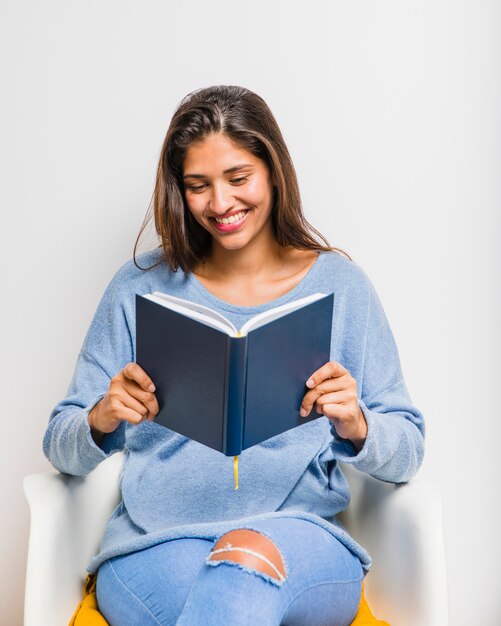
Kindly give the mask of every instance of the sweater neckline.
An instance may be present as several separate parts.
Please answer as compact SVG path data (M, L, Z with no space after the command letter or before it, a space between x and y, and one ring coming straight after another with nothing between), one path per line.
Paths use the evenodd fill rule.
M217 308L223 310L243 315L250 314L256 314L271 308L277 307L294 299L302 292L313 279L326 256L327 252L319 250L315 261L303 278L290 290L281 296L267 302L257 305L249 306L232 304L218 297L206 288L192 272L189 275L189 279L196 290L207 300Z

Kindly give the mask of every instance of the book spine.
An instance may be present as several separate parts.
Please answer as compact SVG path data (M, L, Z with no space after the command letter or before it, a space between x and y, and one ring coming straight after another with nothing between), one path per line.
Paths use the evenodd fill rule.
M227 397L223 434L223 452L228 456L235 456L240 454L242 450L245 414L245 390L247 374L247 336L241 337L229 337L227 384L226 399Z

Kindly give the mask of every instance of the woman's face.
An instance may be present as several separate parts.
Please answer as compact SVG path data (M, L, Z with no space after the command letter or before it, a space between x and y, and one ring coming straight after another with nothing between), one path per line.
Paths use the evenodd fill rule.
M267 165L251 153L234 145L228 137L222 134L211 134L201 142L193 145L187 151L183 169L184 191L187 205L193 216L213 236L213 242L227 249L240 249L258 237L266 243L272 235L271 213L273 202L273 186ZM224 219L228 223L220 222Z

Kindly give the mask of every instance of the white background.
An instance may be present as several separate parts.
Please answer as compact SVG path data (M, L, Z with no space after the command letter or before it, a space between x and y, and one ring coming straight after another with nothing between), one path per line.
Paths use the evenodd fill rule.
M297 169L307 219L366 270L380 295L399 347L404 375L414 403L424 412L427 423L426 458L420 474L438 485L442 493L452 626L501 624L499 588L499 458L500 320L501 4L479 0L346 2L234 1L201 2L3 0L0 4L0 169L2 304L1 337L2 484L0 606L2 625L21 624L29 514L22 493L22 478L28 473L50 469L40 447L51 409L65 394L81 343L104 288L118 267L131 256L133 243L152 195L157 158L172 114L183 95L196 88L218 83L244 85L266 99L283 131Z

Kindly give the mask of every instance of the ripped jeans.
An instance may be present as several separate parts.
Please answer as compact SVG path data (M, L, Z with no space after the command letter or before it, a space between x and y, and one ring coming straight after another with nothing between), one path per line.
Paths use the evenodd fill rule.
M96 588L99 610L111 626L219 626L226 623L235 626L347 626L354 620L360 602L363 571L359 559L326 530L308 520L289 518L273 518L235 527L256 530L274 543L286 574L273 576L225 558L225 550L220 550L218 560L209 558L216 542L195 538L175 539L132 553L108 559L99 567Z

